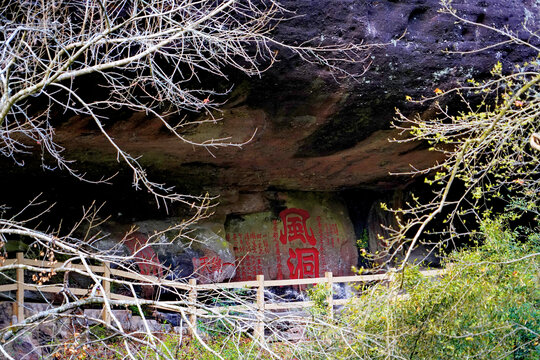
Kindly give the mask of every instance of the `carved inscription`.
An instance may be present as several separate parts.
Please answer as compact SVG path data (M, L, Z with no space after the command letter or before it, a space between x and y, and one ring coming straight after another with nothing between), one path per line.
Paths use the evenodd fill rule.
M330 223L320 216L312 219L308 210L296 208L289 208L280 212L277 220L271 220L271 224L260 226L266 230L261 229L257 232L238 233L228 233L226 238L233 246L235 254L236 274L234 280L238 281L253 280L258 274L262 274L273 279L302 278L311 278L320 277L326 271L332 270L329 263L329 253L336 257L336 253L340 247L340 239L339 228L336 223Z

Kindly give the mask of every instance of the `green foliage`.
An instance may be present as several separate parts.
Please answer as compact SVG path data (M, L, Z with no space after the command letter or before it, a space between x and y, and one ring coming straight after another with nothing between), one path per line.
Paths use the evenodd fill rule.
M102 340L110 336L110 331L106 329L103 325L94 325L89 328L89 333L94 337L97 339Z
M512 359L531 360L540 358L540 242L537 234L530 234L526 239L522 239L522 234L508 229L506 217L482 221L481 231L483 235L476 240L482 244L470 249L454 252L446 259L448 271L442 278L424 278L416 268L407 269L389 285L378 285L362 295L360 299L344 309L335 328L325 328L320 337L329 341L319 341L309 345L320 347L321 353L331 353L338 359L468 359ZM311 349L309 358L318 358Z
M198 320L196 326L197 330L200 334L204 334L211 337L222 337L235 331L235 327L233 323L226 320L226 318L221 318L214 321L208 322Z
M213 341L208 344L212 349L218 353L225 359L251 359L256 360L264 357L259 348L255 343L251 342L247 339L243 339L239 341L234 341L234 339L229 339L223 338L222 341ZM194 340L181 347L181 353L184 359L215 360L219 359L218 357L207 350L201 343L196 340Z
M459 238L475 246L452 253L446 259L449 272L441 279L425 279L414 269L406 269L401 276L401 283L387 287L378 287L362 297L362 302L344 313L342 325L352 329L348 336L349 347L341 345L341 358L387 358L448 359L540 359L540 247L538 223L540 219L540 153L530 144L540 125L540 55L532 60L509 69L497 61L491 69L491 77L483 81L469 79L467 85L447 90L435 89L435 100L448 96L460 99L462 107L449 109L437 101L438 118L410 118L398 112L396 128L410 132L412 139L427 142L431 151L441 152L443 160L430 168L412 172L421 175L427 174L424 182L433 187L433 194L408 202L406 208L391 210L400 217L399 228L392 232L387 242L394 248L408 247L407 257L418 243L456 244ZM452 16L466 27L478 25L459 15L448 0L443 0L441 11ZM539 47L522 40L509 30L491 29L508 37L508 42L526 46L540 54Z
M140 305L140 309L142 310L142 314L137 305L130 305L127 307L131 312L133 316L143 316L146 318L152 317L153 313L153 310L147 305L142 304L144 305Z
M369 245L369 233L367 229L364 229L360 237L357 241L357 245L359 249L367 249Z
M203 343L196 339L183 336L176 334L165 334L155 339L156 346L140 346L136 352L132 352L136 359L185 359L208 360L217 360L221 358L229 360L255 360L273 358L291 358L287 355L290 350L280 344L276 344L269 347L273 354L270 354L268 349L262 349L257 343L246 337L239 337L234 334L208 339ZM118 360L130 358L123 346L123 342L117 339L115 343L108 343L106 347L101 346L101 351L97 348L90 346L86 350L77 352L77 359L82 360ZM65 358L58 355L57 358Z
M307 288L307 293L310 299L310 300L314 302L314 306L308 309L313 314L311 315L315 317L328 316L328 302L327 300L330 293L330 289L324 284L318 284L308 289Z

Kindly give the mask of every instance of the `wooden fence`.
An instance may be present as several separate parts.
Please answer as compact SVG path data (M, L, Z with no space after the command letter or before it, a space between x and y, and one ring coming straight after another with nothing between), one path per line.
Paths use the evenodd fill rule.
M253 310L257 313L254 331L255 338L264 339L264 311L313 307L314 301L304 301L269 303L265 302L264 294L265 288L271 287L325 284L327 291L327 296L326 300L329 317L333 316L334 306L347 304L352 299L334 299L333 284L345 283L368 282L390 280L390 276L386 274L362 275L333 277L332 272L326 272L324 277L300 279L270 280L265 280L264 275L257 275L256 280L248 281L207 284L197 284L196 279L189 279L188 283L161 279L154 276L149 276L112 268L106 263L100 266L76 264L69 262L53 264L49 262L23 258L23 252L18 252L15 259L7 259L3 261L3 266L14 265L25 265L28 269L41 268L88 271L103 275L103 281L104 297L114 300L136 300L136 298L111 292L111 283L117 278L125 278L156 286L161 286L184 290L188 293L189 307L185 309L189 317L192 329L196 329L197 315L201 313L196 306L198 295L201 291L235 289L256 289L256 299L252 305L217 306L213 308L218 311L222 308L225 311ZM13 310L18 322L24 321L24 290L57 293L65 288L56 284L51 285L43 284L30 284L24 282L25 268L16 266L16 284L0 285L0 292L16 291L16 299ZM69 286L69 291L75 295L83 296L88 294L89 290ZM438 276L443 274L444 270L422 270L421 273L425 276ZM102 315L105 322L109 325L111 320L108 312L103 310Z

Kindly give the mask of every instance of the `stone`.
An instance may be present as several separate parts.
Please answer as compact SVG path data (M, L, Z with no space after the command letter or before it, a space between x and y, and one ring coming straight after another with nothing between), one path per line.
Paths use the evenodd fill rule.
M298 341L305 340L305 336L306 328L305 326L294 326L285 331L281 334L281 338L278 340L285 341Z
M367 228L369 236L368 245L368 250L372 255L376 264L381 264L389 259L389 255L385 251L387 244L383 239L387 239L391 235L389 229L391 228L396 229L398 224L394 214L381 208L381 203L385 203L390 208L403 208L404 199L402 191L395 191L385 196L387 197L380 198L371 205L367 218Z
M236 85L222 110L220 124L202 124L185 135L190 139L203 141L212 138L227 138L234 142L243 142L255 135L254 139L240 149L236 148L213 149L211 154L204 148L193 148L182 143L175 137L163 131L158 120L139 114L124 113L108 130L122 148L136 155L142 154L141 163L150 166L149 173L155 179L191 193L210 190L214 195L230 190L246 194L270 189L332 191L355 186L378 188L403 186L403 177L389 176L390 172L407 171L410 163L420 167L428 166L438 159L437 155L412 143L389 143L388 139L400 136L397 132L388 129L398 107L407 116L421 113L425 117L435 116L431 103L415 104L405 101L406 95L417 99L433 95L436 88L448 89L472 77L485 78L494 64L500 60L507 71L513 63L525 61L534 55L529 49L508 44L472 54L448 53L443 50L467 51L505 40L500 34L468 25L455 24L455 18L437 11L441 8L439 0L405 1L373 1L287 0L282 5L303 15L277 26L275 35L285 42L296 43L315 38L320 39L324 44L349 42L381 45L366 52L369 61L343 64L347 73L364 75L355 79L342 79L338 84L329 69L319 65L306 63L286 51L281 52L275 66L258 78L248 79L235 73L228 74ZM117 169L116 152L93 126L90 119L75 116L69 119L63 119L56 131L58 141L67 148L65 156L79 160L80 169ZM493 0L489 1L459 1L452 4L465 18L499 28L508 25L510 30L519 31L525 19L533 29L539 23L540 11L538 2L526 0L516 1ZM456 98L449 97L444 103L456 103ZM229 207L228 212L237 213L235 209Z
M46 346L52 341L65 335L66 331L64 321L60 320L58 321L46 321L42 323L36 328L31 328L27 331L21 331L14 337L4 345L6 350L9 355L16 359L25 359L34 360L42 359L46 351ZM17 322L13 314L13 302L0 302L0 328L4 329ZM50 304L25 302L24 314L26 318L47 310L51 308ZM6 358L0 354L0 360Z
M241 193L235 192L234 195L230 194L226 197L220 194L220 199L223 204L216 209L219 214L229 215L230 214L246 214L262 212L266 211L269 207L268 201L263 192L247 193Z
M361 43L381 45L363 53L369 60L343 64L344 70L360 77L338 79L324 65L307 63L289 52L280 50L275 65L259 77L247 78L231 70L227 74L234 86L221 110L219 124L207 122L189 128L185 138L198 141L221 138L240 143L252 139L243 146L212 149L188 146L166 131L158 119L141 113L112 113L107 124L109 135L126 151L138 158L152 181L166 184L185 194L224 194L215 210L220 217L215 226L223 227L227 216L227 233L210 225L192 230L199 239L191 250L182 242L158 241L143 256L171 270L164 273L152 266L138 266L139 271L175 279L197 276L199 283L251 278L254 272L261 271L270 278L286 277L290 264L293 274L299 258L316 255L307 252L312 246L287 247L279 242L279 230L283 226L280 213L287 209L306 210L310 216L306 221L319 245L326 242L325 229L319 231L315 207L284 203L268 193L319 192L338 193L348 189L387 191L406 188L416 180L406 176L391 176L390 173L409 171L411 164L418 168L429 167L441 156L427 150L428 146L414 143L389 143L388 138L400 138L400 133L389 128L397 107L407 116L419 115L426 119L437 115L432 103L407 103L406 95L416 99L433 95L436 88L447 90L472 78L483 79L498 60L507 72L514 63L526 61L534 54L528 48L506 44L475 53L458 53L491 45L506 39L501 34L470 25L456 24L453 17L439 12L440 0L398 1L374 1L286 0L281 4L301 15L279 25L274 33L279 40L293 44L316 38L323 44ZM133 173L121 169L112 186L83 184L62 171L42 172L39 155L32 158L20 155L25 167L14 166L11 159L0 158L2 173L0 185L11 190L2 195L6 205L21 203L21 193L30 199L41 192L43 201L58 202L60 211L44 213L43 223L53 224L60 218L79 221L81 204L107 202L106 215L111 214L122 223L110 232L112 240L102 240L97 248L128 253L128 246L116 246L132 224L138 225L137 239L146 239L180 219L186 212L174 206L157 210L153 195L129 190ZM55 140L64 147L66 159L75 159L74 168L94 179L118 172L117 153L87 116L54 114ZM501 29L506 25L519 35L525 19L533 30L540 22L540 5L539 1L456 1L452 4L464 18ZM347 273L347 268L355 262L354 235L342 221L339 233L349 233L353 240L320 258L318 275L330 266L321 263L329 260L338 273ZM373 205L367 216L370 251L381 250L377 235L386 233L380 224L391 225L393 220ZM255 257L252 234L264 244ZM457 98L447 97L442 104L456 105ZM258 260L270 262L274 267L259 266ZM131 253L137 249L137 240L131 244ZM27 174L39 174L39 182ZM216 88L224 84L216 80Z
M234 245L237 271L234 281L254 280L257 274L263 274L268 279L311 278L324 276L325 271L332 271L335 276L352 274L351 267L356 265L358 256L355 244L355 235L345 206L337 197L326 194L289 192L275 194L274 205L271 211L232 218L227 225L227 240Z
M236 271L235 266L235 256L233 247L225 238L225 230L223 224L211 223L206 223L196 225L193 229L191 248L202 253L202 257L193 258L193 263L194 273L199 283L203 283L221 282L234 277Z
M5 301L7 302L0 302L0 328L4 328L12 324L14 319L13 318L13 302L9 302Z
M13 358L19 360L39 360L43 358L40 349L35 342L35 341L29 333L12 338L9 342L3 344L4 348L9 355ZM8 359L0 353L0 360Z
M123 326L130 323L132 316L131 310L118 310L114 309L113 314ZM93 319L102 319L102 309L84 309L84 316L88 318L89 325L93 325L99 323ZM112 324L114 325L114 321L111 317Z
M133 316L130 321L130 322L126 324L126 330L130 332L147 332L147 325L149 330L149 331L153 333L160 332L166 333L172 331L173 327L169 324L165 324L161 323L153 319L146 319L146 326L145 321L139 316Z
M182 242L158 241L147 255L154 262L156 257L170 271L159 275L172 279L186 278L195 275L201 283L251 278L259 271L270 279L298 274L298 259L315 255L308 241L300 246L289 247L279 241L280 231L287 232L280 214L288 208L307 211L305 236L313 234L316 245L326 245L317 270L308 267L304 270L321 275L327 268L339 273L348 273L357 256L349 220L333 221L340 211L328 218L317 212L315 203L297 204L273 193L292 194L296 191L339 193L347 189L386 191L405 188L416 180L406 176L390 176L391 172L409 171L411 163L418 168L429 166L441 158L419 143L390 143L387 139L401 136L389 127L397 107L407 116L433 117L437 114L431 103L407 103L406 94L417 99L432 95L437 87L445 90L474 78L485 79L495 62L501 61L506 72L514 63L525 61L533 55L529 49L506 44L473 54L448 53L442 50L468 51L497 43L505 38L486 29L455 24L455 19L439 12L440 0L402 1L374 1L284 0L283 5L302 15L275 28L278 39L292 43L317 38L324 44L349 42L381 45L366 53L370 66L361 61L343 65L350 74L364 73L360 78L336 80L326 67L307 63L285 51L281 51L275 66L257 78L247 78L231 71L229 78L236 84L219 116L224 121L190 127L187 139L203 141L212 138L226 138L233 142L242 142L255 137L241 148L231 147L212 150L188 146L164 130L158 119L139 113L112 114L106 128L120 146L141 161L152 181L166 184L185 194L224 194L215 210L220 217L215 226L223 228L227 216L227 232L208 224L192 231L198 239L191 250ZM103 240L100 248L117 251L116 245L131 225L136 224L141 237L147 238L177 221L184 213L176 207L156 210L153 196L128 189L133 174L122 170L111 187L82 184L60 171L41 172L39 155L32 160L22 156L25 167L14 166L11 160L1 159L2 176L0 186L11 189L3 198L7 205L19 202L21 194L35 195L44 192L43 200L58 201L60 208L72 217L79 216L80 204L107 201L111 213L122 222L122 231L109 231L112 240ZM55 121L55 139L66 148L65 158L77 160L75 168L95 179L118 171L117 154L88 117L59 114ZM463 1L454 1L453 6L465 17L479 23L518 31L525 19L533 29L539 24L540 12L538 1ZM392 225L393 220L370 203L365 228L369 230L369 246L373 253L382 248L377 235L385 235L384 225ZM345 244L327 254L328 238L325 225L338 223L338 235L348 234ZM51 224L64 215L47 213ZM456 98L449 97L442 103L456 105ZM152 268L139 267L139 271L156 274ZM319 232L318 217L327 221ZM29 173L41 174L37 182ZM152 216L170 219L151 220Z

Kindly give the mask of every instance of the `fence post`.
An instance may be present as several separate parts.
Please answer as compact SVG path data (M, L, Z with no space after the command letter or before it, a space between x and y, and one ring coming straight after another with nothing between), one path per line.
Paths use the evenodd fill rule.
M264 340L264 311L265 307L264 296L264 275L257 275L256 279L258 283L256 298L256 303L258 311L257 312L257 322L255 328L255 340L263 342Z
M111 284L109 280L103 280L102 285L103 283L103 291L104 289L103 297L109 300L111 299ZM110 314L107 310L105 305L103 306L102 317L103 321L105 322L107 326L111 325L111 318ZM103 277L109 279L111 278L110 264L108 262L104 262L103 265Z
M331 320L333 317L333 307L334 303L333 298L333 273L331 272L325 272L326 283L327 291L327 298L328 316Z
M15 309L14 313L17 317L17 323L21 323L24 319L24 268L16 268L16 279L17 285L16 298ZM23 265L24 256L23 252L17 252L16 255L17 265Z
M197 281L195 278L191 278L188 283L190 287L188 296L189 304L188 308L189 310L189 321L190 323L189 330L194 337L196 331L197 321L196 309L195 305L197 300Z

